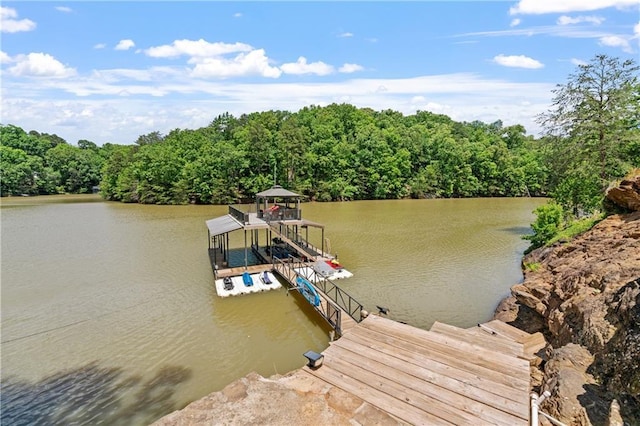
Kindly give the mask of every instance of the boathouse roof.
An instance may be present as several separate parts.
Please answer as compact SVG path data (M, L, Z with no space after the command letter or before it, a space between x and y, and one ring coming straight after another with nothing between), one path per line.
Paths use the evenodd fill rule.
M267 198L268 197L279 197L288 198L301 197L301 195L285 189L278 185L274 185L273 187L265 191L256 194L257 197Z
M211 236L218 235L234 231L243 228L243 225L240 223L229 214L223 216L212 219L206 221L206 224L209 230Z

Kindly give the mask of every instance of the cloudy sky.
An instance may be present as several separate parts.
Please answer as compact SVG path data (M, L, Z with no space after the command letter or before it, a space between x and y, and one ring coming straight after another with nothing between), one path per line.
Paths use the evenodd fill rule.
M4 1L0 7L1 51L1 124L15 124L25 129L57 134L74 145L80 138L102 143L131 144L142 134L206 126L220 113L239 114L274 109L296 111L305 106L347 103L376 110L393 109L409 115L420 109L448 115L456 120L492 122L499 119L507 125L523 124L531 135L540 132L534 117L549 107L555 85L565 83L578 66L601 54L638 61L640 44L640 7L637 0L525 0L515 1L386 2L254 2L176 1L104 2L86 1L54 2Z

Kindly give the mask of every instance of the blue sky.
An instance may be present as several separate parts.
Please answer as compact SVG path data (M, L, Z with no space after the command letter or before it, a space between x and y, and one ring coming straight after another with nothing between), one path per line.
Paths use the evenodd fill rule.
M192 129L208 125L219 113L239 114L274 109L296 111L305 106L347 102L360 107L397 110L409 115L420 109L445 114L458 121L503 121L504 125L523 124L531 135L540 132L534 117L549 108L556 84L564 84L577 67L599 54L638 61L640 46L640 5L637 0L523 0L519 1L327 2L173 2L169 1L115 2L79 1L61 2L4 1L0 7L1 51L1 123L58 135L74 145L81 138L98 143L132 144L140 135L158 131L164 134L175 128Z

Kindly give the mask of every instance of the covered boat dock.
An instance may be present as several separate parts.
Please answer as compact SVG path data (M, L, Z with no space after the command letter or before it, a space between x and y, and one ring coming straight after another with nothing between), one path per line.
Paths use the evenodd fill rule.
M264 269L264 265L273 265L273 258L286 259L296 257L310 262L323 258L331 260L335 257L325 251L324 225L302 219L300 204L301 196L277 185L270 189L257 194L255 208L250 207L245 211L235 206L229 206L229 214L206 221L208 231L209 255L216 278L236 275L253 268L258 272ZM242 248L231 248L229 233L244 230L244 244ZM314 228L320 230L320 241L317 247L309 243L309 228Z

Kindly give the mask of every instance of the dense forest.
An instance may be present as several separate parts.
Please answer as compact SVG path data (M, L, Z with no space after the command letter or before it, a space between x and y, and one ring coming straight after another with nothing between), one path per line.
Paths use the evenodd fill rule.
M598 208L603 190L609 182L640 164L640 86L635 63L599 55L586 65L581 65L564 86L559 84L551 110L538 118L546 133L541 139L528 136L522 125L503 126L502 122L457 122L446 116L423 111L410 115L391 110L377 111L345 104L306 107L296 112L280 111L255 112L236 117L227 113L215 117L208 126L196 130L176 129L165 135L155 132L140 136L133 145L107 144L100 147L91 141L79 140L76 147L55 135L24 130L14 125L1 125L0 167L2 195L68 193L86 193L98 186L104 199L126 202L167 204L200 203L233 203L249 199L276 183L318 201L447 197L552 196L567 210L577 214Z
M445 116L422 112L407 116L391 110L378 112L345 104L324 107L307 107L297 112L275 111L253 113L236 117L226 114L217 117L206 127L195 130L175 129L164 137L157 132L142 136L132 145L105 144L101 149L89 141L80 141L76 148L54 136L33 132L27 133L15 126L2 126L3 159L17 167L3 167L3 175L13 177L2 182L4 194L67 192L88 192L98 183L106 199L130 202L172 204L195 200L202 203L231 203L250 198L275 182L319 201L367 199L539 195L544 193L546 176L535 139L526 136L523 126L503 127L501 123L457 123Z

